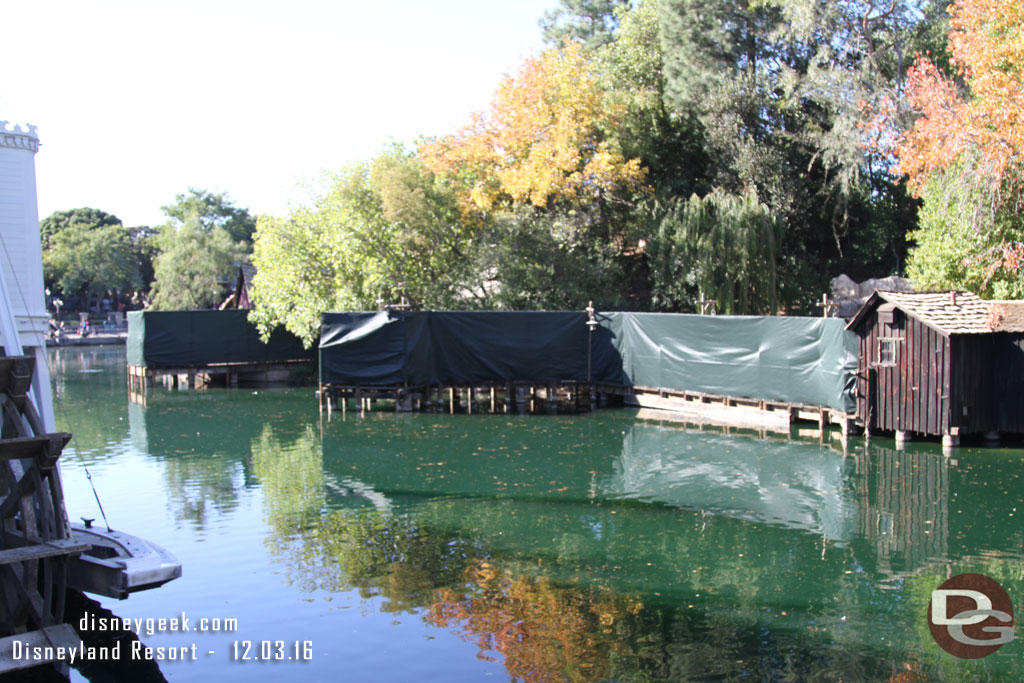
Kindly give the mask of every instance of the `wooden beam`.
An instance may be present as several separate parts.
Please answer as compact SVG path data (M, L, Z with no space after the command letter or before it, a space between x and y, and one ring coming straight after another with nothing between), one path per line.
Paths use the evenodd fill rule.
M61 650L65 653L81 646L81 640L70 624L60 624L36 631L0 638L0 674L59 661L57 655ZM52 658L35 658L24 654L37 652L36 648L43 648L42 652L54 654ZM18 648L21 657L15 658L15 641L22 643Z
M8 460L30 458L34 460L43 471L47 470L53 467L60 455L62 450L71 438L69 433L54 433L28 437L19 437L0 440L0 460Z
M0 550L0 565L58 556L79 554L91 548L90 544L77 542L71 539L46 541L42 543Z

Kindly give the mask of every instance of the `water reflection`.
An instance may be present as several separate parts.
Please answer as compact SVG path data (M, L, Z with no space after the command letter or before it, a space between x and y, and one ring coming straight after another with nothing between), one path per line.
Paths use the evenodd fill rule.
M1023 678L1020 640L980 663L950 662L930 640L923 616L930 593L948 574L979 570L999 580L1012 596L1024 596L1024 478L1024 453L1011 449L959 450L952 460L927 443L897 451L881 441L837 443L727 434L641 421L625 410L559 418L373 413L320 424L308 392L274 394L272 399L247 392L156 392L130 410L132 444L162 468L172 506L200 530L212 514L231 515L242 491L259 491L267 527L266 548L290 582L313 600L327 600L352 589L389 614L415 614L432 626L461 636L520 680L666 680L751 678L757 680L938 680L960 678Z
M860 554L874 571L884 574L908 574L948 560L949 538L950 465L948 458L932 450L907 451L874 446L870 450L858 452L856 459L857 536L867 547Z
M799 441L765 441L613 419L611 427L583 419L472 425L454 418L420 421L380 415L325 434L320 451L309 433L289 443L265 431L252 450L264 487L267 518L278 530L272 546L294 582L310 592L358 589L364 598L382 597L382 611L422 611L426 622L478 644L481 656L499 659L512 677L523 680L675 680L704 678L914 680L941 669L918 634L919 615L897 606L929 594L948 562L950 462L939 453L898 451L876 446L851 452ZM358 473L359 494L333 495L329 484ZM294 475L295 481L282 487L272 480Z
M176 518L200 530L207 529L212 518L218 518L237 509L243 491L261 486L260 477L253 471L254 463L260 462L269 429L291 438L311 433L313 427L295 419L295 409L309 396L300 396L295 392L283 392L269 401L266 392L211 390L180 392L157 391L151 394L145 405L133 403L127 407L132 447L162 464L169 502ZM270 477L276 486L292 486L286 477Z
M601 492L611 498L625 498L707 510L715 513L807 531L834 540L850 540L856 532L857 504L852 492L846 488L853 463L840 452L810 444L779 439L759 439L708 432L693 432L676 427L639 423L630 427L623 441L621 456L614 462L614 474L602 479Z

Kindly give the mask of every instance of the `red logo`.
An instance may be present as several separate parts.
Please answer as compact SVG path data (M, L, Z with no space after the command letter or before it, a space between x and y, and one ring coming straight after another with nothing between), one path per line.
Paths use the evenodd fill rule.
M1009 596L999 583L984 575L968 573L951 577L932 593L927 615L930 630L935 640L946 652L963 659L978 659L992 654L1004 644L1014 640L1013 609Z

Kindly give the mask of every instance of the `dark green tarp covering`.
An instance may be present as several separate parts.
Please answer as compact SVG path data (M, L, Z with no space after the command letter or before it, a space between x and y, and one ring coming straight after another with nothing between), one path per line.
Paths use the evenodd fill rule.
M226 310L160 311L137 311L128 313L127 362L132 365L162 367L183 367L227 363L275 362L295 360L312 360L316 351L304 349L300 340L290 333L280 328L274 331L267 343L262 342L255 327L248 319L248 310Z
M574 312L370 312L323 314L320 350L321 382L351 386L495 383L521 380L541 383L569 380L648 387L827 407L846 412L855 410L852 393L856 366L856 339L839 319L634 313L598 314L600 325L590 338L585 314Z
M587 332L585 314L573 312L430 312L325 313L322 317L320 352L322 383L368 386L402 384L419 385L435 384L459 385L516 381L555 382L567 380L587 381Z
M826 407L845 412L854 412L854 374L857 368L855 335L845 330L845 322L839 319L795 317L722 316L646 313L611 313L599 315L600 322L611 334L611 341L621 358L623 371L631 385L651 388L681 390L717 395Z

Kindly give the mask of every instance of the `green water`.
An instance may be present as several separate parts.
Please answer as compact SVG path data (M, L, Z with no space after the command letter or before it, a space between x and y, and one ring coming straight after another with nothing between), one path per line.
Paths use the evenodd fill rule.
M128 401L122 348L64 349L53 355L59 424L75 432L79 455L69 449L62 460L70 515L100 517L84 472L88 466L112 526L160 542L184 563L184 577L156 590L101 603L122 618L174 617L237 619L235 632L143 633L141 640L151 647L197 647L198 661L158 663L169 680L533 681L788 680L1024 680L1024 646L1019 638L983 660L958 660L940 650L930 638L925 615L931 591L951 575L969 571L987 574L1007 588L1019 616L1024 606L1024 449L1016 447L966 447L946 459L937 444L911 444L899 451L890 440L838 442L702 431L618 409L581 416L530 416L373 413L320 416L311 389L149 390L144 405ZM248 647L252 655L283 653L284 661L232 661Z

